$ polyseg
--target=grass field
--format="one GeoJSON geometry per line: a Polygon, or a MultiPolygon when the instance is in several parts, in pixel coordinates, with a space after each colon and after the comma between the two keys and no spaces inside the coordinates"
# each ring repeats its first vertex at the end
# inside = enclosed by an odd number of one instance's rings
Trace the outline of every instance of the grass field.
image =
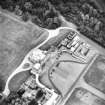
{"type": "MultiPolygon", "coordinates": [[[[33,27],[30,25],[26,25],[18,22],[5,16],[1,14],[0,15],[0,75],[1,75],[0,77],[2,77],[1,81],[6,82],[6,81],[11,74],[20,64],[27,53],[38,44],[40,44],[41,41],[45,40],[46,36],[47,35],[42,33],[44,33],[44,30],[42,30],[37,27],[38,28],[33,27]]],[[[2,86],[1,87],[2,89],[2,86]]]]}

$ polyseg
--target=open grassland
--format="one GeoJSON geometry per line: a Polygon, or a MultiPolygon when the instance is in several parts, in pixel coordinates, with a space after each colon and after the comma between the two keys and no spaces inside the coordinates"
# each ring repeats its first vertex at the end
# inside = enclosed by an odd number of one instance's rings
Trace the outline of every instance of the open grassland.
{"type": "MultiPolygon", "coordinates": [[[[0,74],[1,82],[0,82],[1,84],[3,80],[3,84],[5,84],[6,81],[11,74],[20,64],[27,53],[33,48],[39,44],[46,39],[47,34],[44,30],[40,29],[36,26],[36,28],[34,25],[34,27],[30,25],[27,24],[27,25],[20,23],[1,14],[0,15],[0,74]]],[[[2,85],[0,91],[4,86],[4,85],[2,85]]]]}

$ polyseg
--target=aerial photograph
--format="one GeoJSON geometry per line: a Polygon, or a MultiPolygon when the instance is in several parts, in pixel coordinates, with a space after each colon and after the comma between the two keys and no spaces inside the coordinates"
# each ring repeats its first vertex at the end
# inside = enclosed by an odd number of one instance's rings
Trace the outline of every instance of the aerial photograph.
{"type": "Polygon", "coordinates": [[[105,0],[0,0],[0,105],[105,105],[105,0]]]}

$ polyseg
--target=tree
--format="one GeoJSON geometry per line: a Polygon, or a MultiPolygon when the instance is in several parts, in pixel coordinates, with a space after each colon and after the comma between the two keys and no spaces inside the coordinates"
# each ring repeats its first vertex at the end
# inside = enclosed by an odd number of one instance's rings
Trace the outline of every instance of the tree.
{"type": "Polygon", "coordinates": [[[34,99],[30,102],[29,103],[28,105],[38,105],[37,101],[34,99]]]}
{"type": "Polygon", "coordinates": [[[29,19],[29,14],[30,13],[27,12],[23,13],[23,15],[21,17],[24,22],[27,22],[30,18],[29,19]]]}

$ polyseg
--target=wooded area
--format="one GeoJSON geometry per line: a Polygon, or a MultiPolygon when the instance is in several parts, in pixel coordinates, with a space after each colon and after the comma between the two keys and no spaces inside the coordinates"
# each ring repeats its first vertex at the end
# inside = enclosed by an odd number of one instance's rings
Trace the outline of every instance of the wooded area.
{"type": "Polygon", "coordinates": [[[34,23],[41,27],[49,29],[55,29],[61,26],[62,22],[60,18],[59,17],[59,13],[68,21],[73,23],[77,25],[78,26],[78,30],[84,35],[93,40],[102,46],[105,47],[105,14],[104,10],[101,10],[93,1],[89,0],[0,0],[0,4],[3,9],[7,9],[9,11],[13,12],[17,15],[21,17],[23,21],[27,21],[30,20],[34,23]]]}

